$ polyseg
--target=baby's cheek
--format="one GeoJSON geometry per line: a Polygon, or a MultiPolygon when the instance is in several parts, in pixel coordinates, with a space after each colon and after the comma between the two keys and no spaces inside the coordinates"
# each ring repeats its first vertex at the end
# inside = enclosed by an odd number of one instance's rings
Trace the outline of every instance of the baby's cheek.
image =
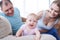
{"type": "Polygon", "coordinates": [[[34,26],[38,25],[36,24],[35,22],[34,26]]]}

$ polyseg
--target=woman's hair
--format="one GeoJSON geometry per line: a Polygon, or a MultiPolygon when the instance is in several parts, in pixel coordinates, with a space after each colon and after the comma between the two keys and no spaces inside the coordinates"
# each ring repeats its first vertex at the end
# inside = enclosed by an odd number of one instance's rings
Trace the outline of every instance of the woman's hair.
{"type": "Polygon", "coordinates": [[[52,5],[53,3],[57,4],[57,5],[59,8],[59,13],[58,18],[60,18],[60,1],[58,0],[54,1],[53,0],[52,5]]]}
{"type": "MultiPolygon", "coordinates": [[[[3,1],[0,1],[0,6],[2,9],[2,5],[3,1]]],[[[13,3],[9,0],[5,0],[7,1],[12,4],[13,3]]],[[[6,1],[5,3],[6,7],[8,4],[6,1]]]]}
{"type": "Polygon", "coordinates": [[[52,4],[55,3],[56,3],[59,8],[60,8],[60,1],[56,0],[58,1],[53,1],[52,4]]]}

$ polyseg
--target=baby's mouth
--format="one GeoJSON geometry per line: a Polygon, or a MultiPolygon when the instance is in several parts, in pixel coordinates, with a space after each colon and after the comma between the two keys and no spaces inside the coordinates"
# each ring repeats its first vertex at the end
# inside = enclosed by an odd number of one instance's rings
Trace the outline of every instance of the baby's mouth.
{"type": "Polygon", "coordinates": [[[29,25],[32,26],[34,25],[29,25]]]}

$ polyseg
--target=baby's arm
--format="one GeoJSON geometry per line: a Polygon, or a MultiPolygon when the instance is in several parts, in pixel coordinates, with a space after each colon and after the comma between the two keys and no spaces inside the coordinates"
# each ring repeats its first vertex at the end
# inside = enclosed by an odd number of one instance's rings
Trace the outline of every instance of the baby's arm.
{"type": "Polygon", "coordinates": [[[16,34],[17,37],[21,36],[23,31],[22,29],[19,29],[16,34]]]}
{"type": "Polygon", "coordinates": [[[23,30],[24,29],[24,25],[23,24],[17,32],[16,35],[17,37],[22,36],[23,30]]]}
{"type": "Polygon", "coordinates": [[[41,35],[40,34],[39,30],[35,30],[35,35],[36,33],[35,38],[35,40],[40,40],[41,35]]]}

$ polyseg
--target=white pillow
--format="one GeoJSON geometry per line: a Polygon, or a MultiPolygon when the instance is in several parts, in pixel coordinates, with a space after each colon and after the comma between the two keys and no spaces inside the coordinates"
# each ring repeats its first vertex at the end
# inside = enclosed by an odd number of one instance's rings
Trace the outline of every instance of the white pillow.
{"type": "Polygon", "coordinates": [[[2,38],[12,33],[12,30],[11,25],[7,19],[8,18],[6,18],[2,16],[0,16],[0,38],[2,38]]]}

